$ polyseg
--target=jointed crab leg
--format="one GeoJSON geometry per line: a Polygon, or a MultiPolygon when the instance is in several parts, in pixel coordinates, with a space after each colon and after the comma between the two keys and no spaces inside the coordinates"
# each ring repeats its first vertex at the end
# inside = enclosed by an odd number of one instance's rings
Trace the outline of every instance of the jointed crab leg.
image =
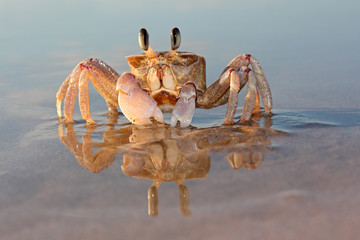
{"type": "Polygon", "coordinates": [[[232,123],[236,111],[238,100],[238,93],[245,85],[247,81],[247,76],[249,69],[245,66],[236,69],[232,68],[227,68],[221,75],[219,80],[215,82],[207,89],[203,95],[198,96],[197,104],[203,108],[210,108],[218,106],[224,104],[228,102],[227,110],[224,122],[226,124],[232,123]]]}
{"type": "Polygon", "coordinates": [[[79,82],[79,105],[82,117],[85,120],[89,123],[96,123],[90,118],[89,102],[88,85],[89,71],[86,69],[85,69],[81,72],[79,82]]]}
{"type": "MultiPolygon", "coordinates": [[[[270,113],[270,112],[272,108],[272,97],[270,88],[260,64],[252,55],[247,54],[243,54],[234,58],[227,66],[224,71],[229,68],[232,68],[237,69],[243,66],[247,66],[251,65],[253,70],[255,74],[254,75],[256,79],[256,86],[261,96],[265,111],[266,114],[270,113]]],[[[246,121],[250,119],[245,119],[246,121]]]]}
{"type": "Polygon", "coordinates": [[[119,76],[110,66],[98,59],[88,59],[81,62],[76,66],[71,74],[67,78],[60,87],[57,94],[57,112],[59,117],[61,117],[61,102],[64,98],[64,113],[66,121],[72,121],[73,112],[78,90],[79,90],[79,96],[80,108],[82,116],[88,123],[94,123],[90,116],[88,98],[88,79],[92,83],[95,88],[105,99],[110,110],[114,111],[118,105],[117,100],[117,94],[115,90],[116,82],[119,76]]]}
{"type": "Polygon", "coordinates": [[[229,97],[226,115],[225,118],[224,123],[231,123],[233,120],[236,111],[238,100],[238,93],[240,90],[240,82],[245,78],[246,74],[246,72],[241,72],[241,79],[238,73],[234,70],[229,70],[229,77],[228,77],[230,81],[229,97]]]}
{"type": "Polygon", "coordinates": [[[240,116],[240,121],[245,121],[249,120],[253,112],[255,104],[257,92],[256,87],[256,79],[252,70],[248,74],[247,90],[244,103],[243,111],[241,117],[240,116]]]}
{"type": "Polygon", "coordinates": [[[260,93],[265,110],[265,114],[269,114],[272,108],[272,97],[270,88],[263,71],[259,63],[255,58],[251,56],[250,59],[250,63],[255,74],[257,88],[260,93]]]}
{"type": "Polygon", "coordinates": [[[259,63],[255,58],[248,54],[242,54],[233,59],[226,67],[220,77],[220,79],[215,82],[207,89],[203,95],[198,96],[197,105],[203,108],[212,108],[224,104],[228,101],[228,107],[224,122],[225,124],[232,123],[237,106],[238,97],[238,93],[247,83],[248,86],[242,115],[240,119],[242,121],[248,121],[250,119],[255,107],[259,107],[259,93],[260,93],[266,113],[270,113],[272,106],[272,98],[270,89],[267,81],[259,63]],[[252,65],[252,70],[247,66],[252,65]]]}
{"type": "Polygon", "coordinates": [[[70,79],[68,88],[65,96],[64,105],[64,113],[66,120],[71,121],[72,121],[73,110],[75,105],[78,89],[78,80],[81,71],[79,67],[77,66],[72,73],[70,79]]]}
{"type": "Polygon", "coordinates": [[[65,98],[69,84],[71,76],[71,74],[69,74],[69,75],[66,79],[62,84],[59,89],[56,96],[57,100],[56,104],[58,117],[61,118],[62,115],[61,110],[61,103],[64,98],[65,98]]]}
{"type": "Polygon", "coordinates": [[[78,83],[76,82],[70,84],[67,91],[64,102],[64,113],[66,120],[71,121],[72,121],[73,110],[75,105],[77,95],[78,87],[78,83]]]}

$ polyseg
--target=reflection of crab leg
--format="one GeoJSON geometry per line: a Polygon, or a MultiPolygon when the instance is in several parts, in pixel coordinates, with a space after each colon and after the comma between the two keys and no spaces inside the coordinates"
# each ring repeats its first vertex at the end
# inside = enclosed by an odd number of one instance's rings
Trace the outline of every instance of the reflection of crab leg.
{"type": "Polygon", "coordinates": [[[180,127],[183,128],[187,127],[190,125],[195,110],[196,90],[196,89],[193,83],[186,83],[181,89],[177,103],[175,105],[172,113],[171,124],[172,127],[175,127],[178,121],[180,122],[180,127]]]}
{"type": "Polygon", "coordinates": [[[84,168],[94,173],[100,172],[105,168],[112,164],[114,155],[121,150],[113,147],[107,148],[102,149],[95,153],[93,153],[93,143],[91,139],[91,134],[96,128],[88,129],[82,137],[83,142],[82,143],[78,141],[77,136],[75,132],[72,124],[68,124],[64,126],[66,130],[66,136],[63,133],[62,125],[59,125],[59,135],[60,139],[63,143],[74,155],[80,165],[84,168]]]}
{"type": "Polygon", "coordinates": [[[146,92],[142,90],[139,82],[133,74],[129,73],[123,73],[117,82],[116,89],[118,92],[118,102],[122,112],[130,121],[139,125],[144,125],[152,123],[150,118],[152,117],[159,122],[163,123],[163,117],[162,113],[155,100],[146,92]]]}
{"type": "Polygon", "coordinates": [[[148,214],[151,216],[157,216],[158,214],[158,189],[160,186],[161,185],[161,181],[155,181],[148,190],[148,214]]]}
{"type": "Polygon", "coordinates": [[[179,191],[179,192],[180,210],[184,216],[187,216],[191,215],[191,211],[189,207],[190,205],[189,195],[189,191],[185,184],[181,181],[179,180],[175,183],[177,183],[179,191]]]}

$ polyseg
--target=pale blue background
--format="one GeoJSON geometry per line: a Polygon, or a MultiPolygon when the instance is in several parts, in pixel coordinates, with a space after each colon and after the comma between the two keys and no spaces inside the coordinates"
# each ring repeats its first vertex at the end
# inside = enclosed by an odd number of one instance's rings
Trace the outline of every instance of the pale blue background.
{"type": "MultiPolygon", "coordinates": [[[[169,33],[175,25],[181,30],[183,42],[179,50],[195,52],[203,55],[207,60],[208,83],[214,81],[227,63],[239,53],[252,53],[261,63],[268,78],[273,94],[275,108],[298,107],[358,108],[360,101],[359,66],[360,18],[358,13],[360,9],[360,3],[354,0],[336,1],[331,0],[303,1],[267,0],[247,1],[225,1],[221,0],[199,1],[127,1],[103,0],[75,1],[71,0],[59,1],[37,0],[30,1],[10,0],[0,0],[0,73],[1,99],[9,98],[13,101],[23,101],[21,96],[34,95],[29,104],[49,107],[54,105],[54,97],[58,87],[75,65],[84,58],[95,57],[100,58],[112,66],[120,73],[128,69],[124,57],[141,52],[137,42],[137,35],[140,27],[146,27],[150,34],[150,43],[155,50],[166,50],[170,47],[169,33]]],[[[99,103],[92,103],[93,108],[99,103]]]]}

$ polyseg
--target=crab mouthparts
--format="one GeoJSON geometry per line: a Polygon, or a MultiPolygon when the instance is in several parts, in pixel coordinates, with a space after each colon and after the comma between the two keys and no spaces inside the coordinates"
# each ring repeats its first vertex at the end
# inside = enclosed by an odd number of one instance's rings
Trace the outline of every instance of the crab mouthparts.
{"type": "Polygon", "coordinates": [[[164,112],[171,112],[177,101],[177,96],[176,92],[172,93],[173,92],[165,91],[164,90],[156,93],[154,93],[152,95],[153,99],[158,103],[158,107],[164,112]]]}

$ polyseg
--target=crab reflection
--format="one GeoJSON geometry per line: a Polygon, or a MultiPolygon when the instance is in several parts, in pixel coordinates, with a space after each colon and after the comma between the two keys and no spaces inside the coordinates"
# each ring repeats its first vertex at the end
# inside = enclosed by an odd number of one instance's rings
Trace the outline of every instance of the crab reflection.
{"type": "Polygon", "coordinates": [[[78,135],[74,130],[73,124],[59,125],[59,132],[60,139],[74,155],[80,165],[91,172],[97,173],[110,166],[115,159],[115,155],[119,153],[123,156],[122,170],[125,175],[140,178],[152,180],[153,183],[148,190],[148,215],[158,215],[158,190],[162,182],[176,181],[179,191],[180,209],[183,215],[190,215],[189,192],[183,181],[191,179],[205,178],[208,174],[211,164],[211,153],[223,153],[228,164],[235,170],[242,168],[249,169],[254,169],[260,166],[263,161],[265,152],[271,149],[270,136],[284,135],[284,133],[271,128],[271,118],[261,127],[257,124],[245,126],[213,127],[215,128],[199,129],[194,128],[180,129],[172,128],[166,125],[137,126],[133,125],[118,126],[115,122],[105,125],[86,127],[86,131],[82,134],[80,142],[78,135]],[[62,132],[65,125],[65,134],[62,132]],[[100,129],[106,127],[105,131],[100,129]],[[99,136],[103,137],[99,140],[99,136]]]}

